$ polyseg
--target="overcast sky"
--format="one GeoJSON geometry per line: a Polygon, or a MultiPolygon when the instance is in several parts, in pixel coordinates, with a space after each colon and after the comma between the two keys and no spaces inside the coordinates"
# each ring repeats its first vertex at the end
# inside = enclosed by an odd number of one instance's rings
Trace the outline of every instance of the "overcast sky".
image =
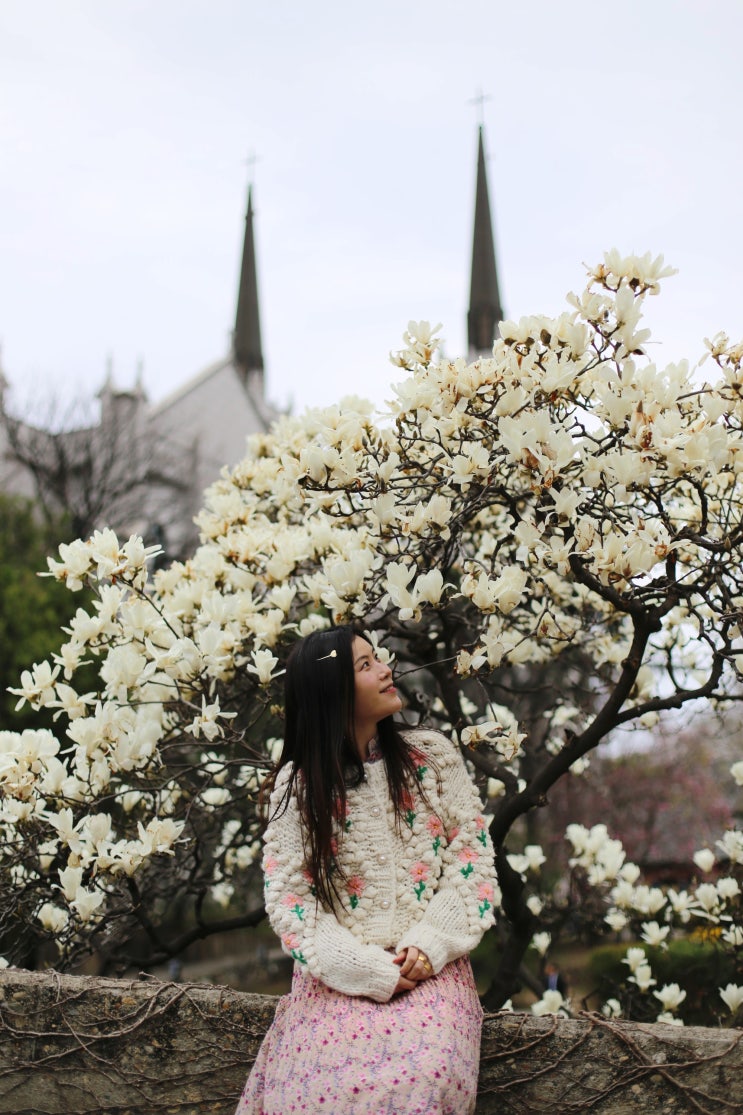
{"type": "Polygon", "coordinates": [[[583,287],[583,263],[597,262],[605,248],[660,253],[681,271],[648,306],[658,362],[703,354],[703,337],[722,329],[743,337],[741,182],[743,1],[627,0],[509,0],[377,0],[366,4],[319,0],[0,0],[0,332],[2,367],[18,395],[55,391],[68,397],[96,392],[110,355],[117,386],[132,386],[140,358],[149,397],[157,400],[226,352],[233,323],[248,181],[254,181],[258,273],[268,394],[280,406],[326,404],[351,391],[382,403],[396,374],[388,359],[410,317],[442,321],[448,355],[464,352],[479,109],[470,103],[481,88],[502,297],[509,316],[562,310],[566,291],[583,287]]]}

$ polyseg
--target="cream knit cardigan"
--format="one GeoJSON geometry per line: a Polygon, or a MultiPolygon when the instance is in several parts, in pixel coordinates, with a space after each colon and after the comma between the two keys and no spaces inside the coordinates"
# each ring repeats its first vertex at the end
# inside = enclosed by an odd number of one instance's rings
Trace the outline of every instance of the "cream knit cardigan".
{"type": "Polygon", "coordinates": [[[499,901],[492,846],[479,797],[457,748],[439,732],[418,730],[404,733],[413,751],[419,784],[425,788],[431,807],[427,806],[417,791],[408,798],[402,831],[396,830],[383,759],[365,763],[365,780],[347,792],[347,814],[338,823],[338,862],[343,867],[342,904],[334,914],[318,904],[305,863],[299,813],[294,794],[285,811],[276,813],[290,774],[289,766],[281,772],[273,791],[263,859],[267,916],[286,950],[300,967],[339,992],[386,1002],[393,996],[400,970],[393,962],[394,953],[413,945],[427,954],[434,972],[473,949],[494,920],[493,908],[499,901]],[[440,791],[433,763],[439,772],[440,791]]]}

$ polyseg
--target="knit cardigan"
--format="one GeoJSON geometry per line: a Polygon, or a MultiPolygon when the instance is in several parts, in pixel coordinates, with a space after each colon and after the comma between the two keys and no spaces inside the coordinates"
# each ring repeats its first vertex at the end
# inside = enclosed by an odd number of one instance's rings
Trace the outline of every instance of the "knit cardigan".
{"type": "Polygon", "coordinates": [[[346,816],[338,821],[337,861],[342,870],[341,901],[333,913],[315,899],[312,879],[306,867],[301,824],[295,793],[284,810],[281,804],[291,772],[289,764],[280,773],[273,791],[263,857],[267,914],[285,950],[300,967],[339,992],[385,1002],[393,996],[400,972],[393,954],[414,945],[427,955],[436,974],[449,962],[471,951],[494,921],[493,907],[499,902],[492,846],[479,797],[457,748],[439,732],[418,730],[404,733],[414,756],[418,784],[426,789],[428,806],[417,790],[406,798],[403,824],[397,829],[383,760],[364,764],[365,779],[347,792],[346,816]]]}

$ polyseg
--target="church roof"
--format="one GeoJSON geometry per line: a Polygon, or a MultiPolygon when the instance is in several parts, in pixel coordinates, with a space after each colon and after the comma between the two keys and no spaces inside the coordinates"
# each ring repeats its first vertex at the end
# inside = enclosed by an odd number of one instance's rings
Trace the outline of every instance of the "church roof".
{"type": "Polygon", "coordinates": [[[471,352],[482,352],[491,350],[496,334],[497,326],[504,318],[499,289],[487,178],[482,125],[478,137],[478,155],[470,294],[468,317],[468,341],[471,352]]]}

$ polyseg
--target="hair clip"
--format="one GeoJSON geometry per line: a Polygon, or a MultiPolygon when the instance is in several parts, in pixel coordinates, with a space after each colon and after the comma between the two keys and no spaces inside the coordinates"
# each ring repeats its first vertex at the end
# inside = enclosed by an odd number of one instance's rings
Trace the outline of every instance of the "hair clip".
{"type": "Polygon", "coordinates": [[[322,661],[327,659],[334,658],[333,659],[337,657],[337,650],[333,649],[330,653],[317,659],[317,661],[322,661]]]}

